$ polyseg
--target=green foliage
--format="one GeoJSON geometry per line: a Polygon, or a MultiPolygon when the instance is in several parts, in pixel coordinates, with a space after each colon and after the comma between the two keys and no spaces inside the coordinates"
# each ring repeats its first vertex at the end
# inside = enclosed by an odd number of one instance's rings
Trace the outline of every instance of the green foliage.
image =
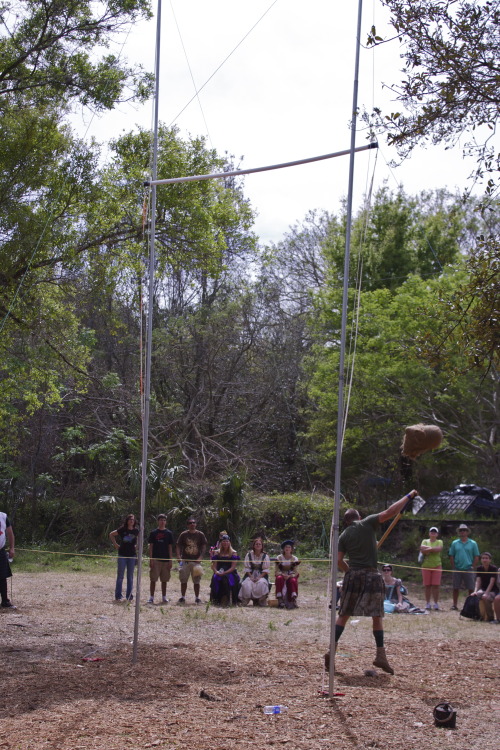
{"type": "MultiPolygon", "coordinates": [[[[452,378],[446,370],[430,366],[421,353],[418,341],[423,330],[429,338],[438,336],[442,322],[435,301],[460,286],[465,275],[457,270],[431,282],[412,277],[393,293],[388,290],[361,293],[359,312],[359,331],[356,342],[355,366],[344,445],[345,478],[352,491],[367,493],[379,482],[382,487],[392,486],[393,493],[403,490],[403,481],[399,473],[399,448],[406,425],[419,422],[440,424],[447,440],[438,454],[433,454],[434,479],[425,469],[428,456],[420,461],[422,492],[437,490],[443,481],[453,486],[462,480],[496,485],[497,478],[495,426],[496,418],[494,405],[499,384],[497,375],[491,372],[485,380],[473,371],[452,378]]],[[[318,344],[311,364],[313,371],[308,391],[313,405],[309,419],[309,437],[318,452],[318,464],[326,475],[330,473],[335,453],[338,358],[338,349],[318,344]]],[[[338,309],[337,294],[335,290],[321,300],[320,317],[331,341],[338,337],[338,315],[329,311],[338,309]]],[[[460,362],[461,352],[456,346],[448,355],[451,369],[460,362]]],[[[347,363],[352,367],[354,355],[350,354],[347,363]]]]}
{"type": "Polygon", "coordinates": [[[221,528],[225,528],[231,536],[238,528],[240,520],[244,514],[245,506],[245,499],[244,490],[245,482],[244,478],[237,474],[232,474],[222,482],[222,492],[220,498],[218,511],[221,528]]]}
{"type": "Polygon", "coordinates": [[[471,367],[488,372],[494,376],[500,369],[499,353],[500,349],[500,241],[496,238],[491,238],[487,241],[482,237],[476,248],[473,249],[465,264],[468,274],[451,294],[441,294],[435,304],[435,315],[439,322],[439,330],[432,335],[427,331],[420,333],[420,345],[426,357],[432,365],[455,372],[463,372],[471,367]],[[458,347],[462,353],[461,363],[457,363],[453,353],[458,347]]]}
{"type": "Polygon", "coordinates": [[[13,106],[17,108],[44,105],[57,101],[59,105],[66,107],[74,100],[97,109],[109,109],[124,96],[147,98],[151,88],[152,79],[140,70],[127,68],[112,54],[103,55],[101,51],[108,46],[112,37],[121,31],[125,24],[131,24],[150,15],[148,0],[105,0],[98,5],[81,0],[53,0],[49,2],[38,2],[31,0],[17,0],[17,2],[4,2],[0,10],[3,34],[0,38],[0,107],[13,106]],[[96,53],[100,47],[101,57],[97,58],[96,53]]]}
{"type": "Polygon", "coordinates": [[[275,494],[269,497],[260,497],[254,504],[253,514],[255,534],[262,533],[266,540],[266,544],[275,547],[278,551],[280,543],[291,537],[297,544],[302,554],[311,556],[321,550],[321,557],[329,548],[329,534],[333,510],[333,499],[325,496],[300,492],[301,493],[275,494]]]}
{"type": "MultiPolygon", "coordinates": [[[[386,288],[395,291],[410,274],[419,274],[423,279],[438,276],[445,266],[456,261],[459,256],[459,246],[465,231],[467,221],[464,208],[457,199],[445,191],[423,192],[415,197],[407,196],[402,188],[394,194],[385,187],[376,192],[368,214],[360,213],[353,223],[352,238],[352,268],[356,268],[357,282],[366,291],[386,288]]],[[[345,216],[340,223],[337,219],[330,220],[322,245],[326,257],[330,263],[329,281],[331,285],[340,284],[343,274],[345,243],[345,216]]]]}
{"type": "MultiPolygon", "coordinates": [[[[470,133],[470,141],[465,144],[465,151],[475,154],[478,163],[475,178],[484,178],[486,193],[491,194],[495,189],[495,181],[489,176],[498,169],[498,161],[490,138],[497,125],[499,98],[498,75],[498,23],[500,8],[499,0],[447,0],[440,2],[433,0],[419,0],[409,3],[404,0],[382,0],[391,13],[391,23],[402,46],[402,57],[405,62],[402,82],[390,85],[402,110],[380,118],[388,132],[389,143],[395,144],[403,157],[407,155],[419,144],[454,144],[470,133]]],[[[380,43],[372,30],[371,43],[380,43]]]]}

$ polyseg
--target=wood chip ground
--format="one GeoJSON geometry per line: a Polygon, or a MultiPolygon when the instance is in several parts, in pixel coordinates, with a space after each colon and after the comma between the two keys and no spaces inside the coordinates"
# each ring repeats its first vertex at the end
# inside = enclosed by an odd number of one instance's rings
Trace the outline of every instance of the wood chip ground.
{"type": "MultiPolygon", "coordinates": [[[[373,669],[374,647],[370,621],[364,618],[348,623],[336,659],[335,698],[321,697],[320,692],[329,686],[322,668],[322,656],[329,641],[329,615],[325,580],[300,585],[300,609],[290,611],[273,608],[219,609],[207,606],[208,582],[202,581],[203,605],[196,605],[190,588],[186,606],[176,606],[180,586],[174,576],[168,587],[169,605],[141,606],[138,663],[131,664],[135,607],[112,602],[114,581],[111,575],[49,572],[37,574],[16,572],[13,581],[16,612],[0,611],[0,628],[2,689],[0,695],[0,750],[129,750],[133,748],[167,748],[171,750],[268,750],[288,745],[297,750],[325,749],[440,750],[444,748],[494,750],[500,749],[500,626],[464,620],[450,610],[449,594],[444,592],[445,611],[424,615],[390,615],[385,618],[387,653],[396,673],[393,677],[376,670],[376,676],[365,676],[365,669],[373,669]],[[434,727],[433,707],[444,700],[458,710],[455,731],[434,727]],[[289,709],[280,716],[264,716],[263,705],[283,704],[289,709]]],[[[415,587],[414,603],[423,603],[415,587]]]]}

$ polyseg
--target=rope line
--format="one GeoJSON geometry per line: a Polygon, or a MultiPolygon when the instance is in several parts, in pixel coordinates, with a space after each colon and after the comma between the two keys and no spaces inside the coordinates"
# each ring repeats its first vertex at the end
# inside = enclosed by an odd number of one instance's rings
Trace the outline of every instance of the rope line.
{"type": "MultiPolygon", "coordinates": [[[[115,560],[122,556],[111,554],[84,553],[57,551],[16,547],[16,551],[41,554],[56,555],[75,557],[83,557],[115,560]]],[[[394,568],[400,568],[410,570],[422,570],[421,565],[410,565],[403,563],[397,563],[390,561],[379,561],[379,566],[390,564],[394,568]]],[[[301,563],[331,563],[331,558],[301,558],[301,563]]],[[[142,560],[143,563],[155,560],[171,562],[177,564],[179,558],[152,558],[144,556],[142,560]]],[[[441,568],[442,572],[477,572],[473,570],[469,571],[459,571],[452,569],[441,568]]],[[[211,559],[203,559],[200,564],[207,563],[211,564],[211,559]]],[[[244,560],[239,560],[235,562],[240,565],[244,564],[244,560]]],[[[183,560],[183,562],[198,562],[190,560],[183,560]]],[[[272,559],[269,561],[274,564],[275,560],[272,559]]],[[[125,557],[122,559],[131,559],[125,557]]]]}

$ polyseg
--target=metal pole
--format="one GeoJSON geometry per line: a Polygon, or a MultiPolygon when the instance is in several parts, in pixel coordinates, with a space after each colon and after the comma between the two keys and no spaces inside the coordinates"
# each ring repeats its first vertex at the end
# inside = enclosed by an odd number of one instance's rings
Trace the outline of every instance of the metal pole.
{"type": "MultiPolygon", "coordinates": [[[[230,177],[275,170],[312,163],[342,156],[350,155],[352,152],[352,148],[340,151],[293,161],[260,167],[223,172],[163,179],[158,179],[145,182],[145,186],[154,185],[162,185],[175,184],[193,181],[205,180],[230,177]]],[[[378,148],[378,144],[375,140],[368,144],[355,148],[355,152],[360,152],[373,149],[378,148]]]]}
{"type": "Polygon", "coordinates": [[[330,642],[329,697],[333,697],[335,666],[335,632],[336,610],[336,587],[338,568],[337,558],[338,552],[339,522],[341,483],[341,465],[343,442],[344,404],[344,368],[346,343],[347,311],[349,280],[350,253],[354,167],[357,113],[358,103],[358,89],[362,9],[362,0],[358,1],[358,11],[355,64],[351,128],[351,140],[347,208],[346,245],[345,249],[341,327],[338,392],[337,431],[334,491],[334,511],[331,577],[332,585],[332,596],[330,642]]]}
{"type": "MultiPolygon", "coordinates": [[[[135,614],[132,663],[136,663],[137,655],[140,606],[142,561],[144,538],[145,507],[148,463],[148,446],[150,403],[152,344],[153,314],[154,286],[154,276],[156,264],[155,239],[156,197],[156,185],[152,183],[151,192],[150,221],[150,246],[148,274],[149,278],[148,291],[148,305],[146,335],[146,353],[143,426],[142,433],[142,465],[140,511],[140,528],[138,550],[138,563],[136,591],[135,614]]],[[[152,180],[157,178],[159,112],[159,84],[160,62],[161,14],[161,0],[158,0],[156,39],[155,83],[154,126],[153,145],[152,180]]]]}

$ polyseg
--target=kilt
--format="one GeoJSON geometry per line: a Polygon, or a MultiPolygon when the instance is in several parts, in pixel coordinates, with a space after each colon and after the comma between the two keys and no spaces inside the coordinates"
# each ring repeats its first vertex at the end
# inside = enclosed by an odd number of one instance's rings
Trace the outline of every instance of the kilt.
{"type": "Polygon", "coordinates": [[[339,612],[339,616],[357,616],[384,617],[384,608],[385,588],[382,575],[377,571],[370,569],[350,569],[344,576],[341,592],[339,612]]]}
{"type": "Polygon", "coordinates": [[[10,565],[9,565],[7,552],[5,548],[1,548],[0,551],[0,579],[6,579],[12,576],[10,565]]]}

